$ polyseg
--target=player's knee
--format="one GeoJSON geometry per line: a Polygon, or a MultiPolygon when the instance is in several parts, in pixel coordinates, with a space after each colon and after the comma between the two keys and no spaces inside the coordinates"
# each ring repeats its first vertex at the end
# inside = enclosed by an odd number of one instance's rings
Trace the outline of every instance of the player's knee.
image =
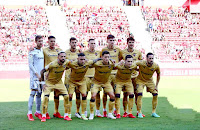
{"type": "Polygon", "coordinates": [[[37,98],[41,98],[41,94],[37,94],[36,96],[37,98]]]}
{"type": "Polygon", "coordinates": [[[72,95],[71,98],[69,94],[69,96],[69,101],[72,101],[72,95]]]}
{"type": "Polygon", "coordinates": [[[55,99],[59,100],[59,96],[54,95],[54,99],[55,99]]]}
{"type": "Polygon", "coordinates": [[[130,98],[134,98],[134,94],[130,94],[129,97],[130,98]]]}
{"type": "Polygon", "coordinates": [[[115,99],[115,95],[114,94],[110,94],[110,99],[115,99]]]}
{"type": "Polygon", "coordinates": [[[117,98],[120,98],[120,94],[115,94],[116,99],[117,98]]]}
{"type": "Polygon", "coordinates": [[[143,93],[139,93],[136,95],[140,96],[143,96],[143,93]]]}
{"type": "Polygon", "coordinates": [[[158,93],[152,93],[153,96],[158,96],[158,93]]]}
{"type": "Polygon", "coordinates": [[[34,97],[36,93],[37,92],[32,90],[30,94],[30,96],[34,97]]]}
{"type": "Polygon", "coordinates": [[[86,100],[88,98],[86,96],[82,96],[82,100],[86,100]]]}
{"type": "Polygon", "coordinates": [[[110,98],[110,101],[113,102],[115,101],[115,98],[110,98]]]}
{"type": "Polygon", "coordinates": [[[73,95],[71,94],[69,94],[69,98],[71,98],[72,100],[73,95]]]}
{"type": "Polygon", "coordinates": [[[70,99],[69,98],[69,95],[65,94],[64,96],[63,94],[63,98],[66,100],[70,99]]]}
{"type": "Polygon", "coordinates": [[[91,98],[90,102],[95,102],[95,99],[91,98]]]}
{"type": "Polygon", "coordinates": [[[80,99],[80,93],[79,93],[77,94],[76,95],[76,99],[80,99]]]}

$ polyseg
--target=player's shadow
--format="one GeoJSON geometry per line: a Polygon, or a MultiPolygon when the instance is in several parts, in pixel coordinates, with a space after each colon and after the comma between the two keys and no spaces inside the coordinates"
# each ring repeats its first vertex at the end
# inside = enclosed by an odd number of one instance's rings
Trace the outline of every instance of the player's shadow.
{"type": "MultiPolygon", "coordinates": [[[[166,97],[159,97],[158,102],[157,113],[162,117],[156,118],[151,117],[152,104],[152,98],[148,98],[144,97],[143,102],[142,110],[146,117],[142,119],[134,118],[136,119],[128,118],[124,118],[113,120],[105,118],[99,118],[95,117],[93,121],[86,121],[79,119],[74,116],[76,109],[76,103],[73,99],[72,114],[72,121],[65,121],[62,119],[53,118],[53,114],[54,110],[54,102],[50,100],[48,110],[50,115],[53,119],[48,120],[44,123],[35,117],[34,116],[35,121],[32,122],[28,120],[26,116],[28,107],[28,102],[0,102],[0,123],[1,129],[24,129],[28,128],[35,129],[59,129],[57,128],[63,129],[67,128],[68,129],[90,129],[88,128],[97,129],[140,129],[138,128],[145,129],[195,129],[200,128],[200,113],[195,112],[191,109],[178,109],[174,107],[168,101],[166,97]]],[[[63,115],[64,114],[63,99],[60,102],[59,112],[63,115]]],[[[123,113],[123,109],[122,98],[121,101],[121,116],[123,113]]],[[[134,103],[133,115],[136,115],[136,108],[134,103]]],[[[88,101],[87,109],[88,111],[88,117],[89,115],[89,99],[88,101]]],[[[102,99],[101,102],[101,106],[100,110],[102,115],[102,99]]],[[[35,112],[35,103],[33,107],[33,112],[35,112]]],[[[108,111],[108,105],[107,108],[108,111]]],[[[108,104],[109,100],[107,103],[108,104]]],[[[81,113],[81,108],[80,111],[81,113]]]]}

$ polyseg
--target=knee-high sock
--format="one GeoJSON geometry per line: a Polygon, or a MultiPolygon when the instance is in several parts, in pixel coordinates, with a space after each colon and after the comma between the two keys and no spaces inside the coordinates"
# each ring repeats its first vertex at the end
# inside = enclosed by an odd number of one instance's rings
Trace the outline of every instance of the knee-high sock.
{"type": "Polygon", "coordinates": [[[97,93],[96,98],[96,110],[100,110],[100,93],[97,93]]]}
{"type": "Polygon", "coordinates": [[[152,113],[155,113],[156,111],[157,104],[158,100],[158,95],[154,96],[153,95],[152,104],[152,113]]]}
{"type": "Polygon", "coordinates": [[[43,102],[42,106],[43,106],[42,110],[42,114],[46,114],[47,112],[48,107],[49,97],[48,96],[44,96],[43,102]]]}
{"type": "Polygon", "coordinates": [[[110,99],[109,104],[109,113],[112,113],[115,103],[115,99],[110,99]]]}
{"type": "Polygon", "coordinates": [[[63,96],[64,100],[64,109],[65,113],[68,113],[69,111],[69,106],[70,108],[69,101],[69,95],[65,95],[63,96]]]}
{"type": "Polygon", "coordinates": [[[29,98],[28,105],[28,114],[32,114],[32,109],[34,98],[36,91],[31,91],[29,98]]]}
{"type": "Polygon", "coordinates": [[[123,104],[124,112],[128,111],[127,110],[128,103],[128,99],[127,94],[123,97],[123,104]]]}
{"type": "Polygon", "coordinates": [[[140,95],[138,95],[137,102],[137,110],[140,114],[141,113],[142,105],[142,96],[140,95]]]}
{"type": "Polygon", "coordinates": [[[107,94],[103,93],[103,108],[106,109],[107,99],[107,94]]]}
{"type": "Polygon", "coordinates": [[[41,100],[41,93],[37,92],[36,97],[36,111],[39,112],[40,112],[41,100]]]}
{"type": "Polygon", "coordinates": [[[117,114],[120,114],[120,97],[116,97],[115,100],[115,106],[117,114]]]}
{"type": "Polygon", "coordinates": [[[58,112],[59,104],[59,96],[54,96],[54,104],[55,104],[54,108],[54,112],[57,113],[58,112]]]}
{"type": "Polygon", "coordinates": [[[76,113],[79,113],[81,102],[80,97],[80,93],[76,93],[76,113]]]}
{"type": "Polygon", "coordinates": [[[91,99],[90,102],[90,114],[94,114],[95,101],[95,99],[91,99]]]}
{"type": "Polygon", "coordinates": [[[133,105],[134,103],[134,98],[133,100],[134,96],[135,95],[129,95],[128,108],[128,113],[131,114],[132,114],[133,105]]]}
{"type": "Polygon", "coordinates": [[[71,114],[72,104],[72,98],[69,98],[69,109],[68,114],[71,114]]]}
{"type": "Polygon", "coordinates": [[[87,97],[82,97],[81,108],[82,108],[81,111],[82,109],[82,114],[84,114],[85,113],[87,104],[87,99],[86,101],[87,97]]]}

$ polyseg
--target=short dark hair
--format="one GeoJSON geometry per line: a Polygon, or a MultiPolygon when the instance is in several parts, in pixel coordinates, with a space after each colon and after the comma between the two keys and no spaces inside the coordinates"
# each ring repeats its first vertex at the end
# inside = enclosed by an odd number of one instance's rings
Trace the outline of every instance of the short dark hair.
{"type": "Polygon", "coordinates": [[[38,34],[35,38],[35,42],[36,41],[39,39],[43,38],[43,36],[39,35],[38,34]]]}
{"type": "Polygon", "coordinates": [[[60,51],[58,54],[58,56],[63,53],[67,54],[63,51],[60,51]]]}
{"type": "Polygon", "coordinates": [[[74,37],[71,37],[70,39],[70,43],[72,40],[78,40],[74,37]]]}
{"type": "Polygon", "coordinates": [[[54,36],[50,36],[49,35],[48,40],[52,38],[56,39],[55,38],[54,36]]]}
{"type": "Polygon", "coordinates": [[[130,40],[135,42],[135,39],[133,37],[129,37],[128,39],[127,37],[127,44],[130,40]]]}
{"type": "Polygon", "coordinates": [[[132,55],[126,55],[125,60],[127,60],[129,58],[133,58],[132,55]]]}
{"type": "Polygon", "coordinates": [[[107,51],[103,51],[102,54],[102,56],[106,54],[111,54],[107,51]]]}
{"type": "Polygon", "coordinates": [[[107,36],[107,39],[115,38],[115,36],[110,34],[110,35],[107,36]]]}
{"type": "Polygon", "coordinates": [[[92,40],[96,40],[92,38],[90,40],[89,38],[89,42],[92,40]]]}
{"type": "Polygon", "coordinates": [[[84,53],[80,53],[79,52],[78,57],[81,56],[85,56],[85,54],[84,53]]]}
{"type": "Polygon", "coordinates": [[[147,53],[146,57],[148,58],[149,55],[153,55],[154,57],[154,54],[150,52],[148,53],[147,53]]]}

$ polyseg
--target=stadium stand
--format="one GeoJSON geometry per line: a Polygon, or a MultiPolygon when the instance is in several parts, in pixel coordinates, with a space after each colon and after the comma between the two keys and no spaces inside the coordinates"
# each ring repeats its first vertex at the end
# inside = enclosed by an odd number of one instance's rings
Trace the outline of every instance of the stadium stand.
{"type": "Polygon", "coordinates": [[[9,65],[14,65],[16,66],[18,64],[23,65],[29,63],[27,62],[28,48],[34,44],[34,38],[36,34],[44,36],[44,41],[46,42],[48,36],[52,33],[49,29],[48,21],[46,16],[45,9],[41,6],[24,6],[14,7],[10,6],[4,7],[5,6],[0,6],[0,26],[1,30],[0,35],[1,39],[0,46],[0,63],[6,66],[9,65]]]}
{"type": "Polygon", "coordinates": [[[146,20],[148,28],[152,35],[153,40],[152,45],[152,49],[153,49],[156,56],[161,62],[166,62],[164,63],[171,62],[200,62],[200,57],[199,53],[200,49],[200,35],[199,37],[200,29],[200,15],[198,14],[193,14],[189,13],[187,9],[182,7],[176,8],[171,7],[167,9],[166,9],[146,7],[142,9],[142,10],[145,21],[146,20]]]}
{"type": "Polygon", "coordinates": [[[119,46],[122,50],[126,45],[126,38],[129,37],[130,32],[129,31],[129,25],[128,20],[125,13],[122,8],[115,6],[109,6],[105,7],[101,6],[97,7],[98,6],[69,6],[67,7],[63,7],[63,11],[66,13],[67,21],[67,25],[69,30],[72,35],[80,40],[80,46],[84,51],[87,47],[87,41],[89,38],[93,38],[97,39],[98,45],[98,49],[99,49],[103,48],[106,44],[106,38],[108,34],[112,34],[116,36],[116,39],[119,46]]]}

